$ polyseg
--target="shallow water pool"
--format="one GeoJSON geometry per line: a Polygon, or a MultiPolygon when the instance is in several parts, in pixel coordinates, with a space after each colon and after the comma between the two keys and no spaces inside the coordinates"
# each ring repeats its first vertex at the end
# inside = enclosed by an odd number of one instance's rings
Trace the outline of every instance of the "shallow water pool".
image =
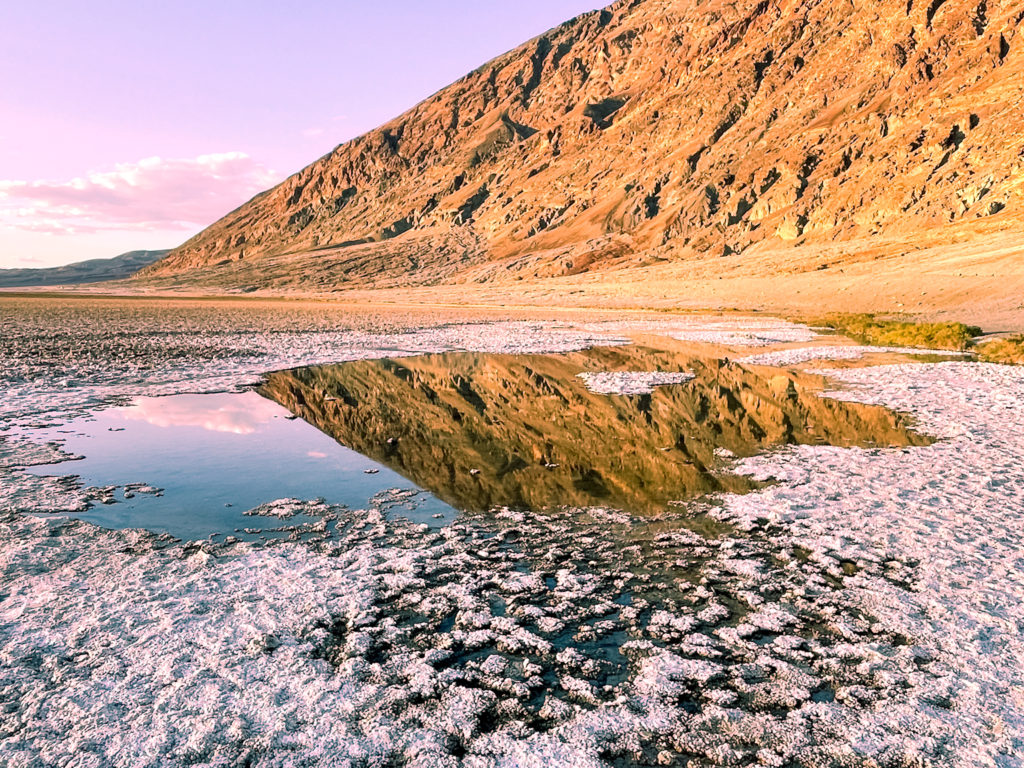
{"type": "Polygon", "coordinates": [[[438,525],[454,519],[455,510],[386,467],[346,447],[252,391],[242,393],[139,398],[125,406],[104,410],[57,428],[33,433],[33,439],[59,440],[68,452],[86,457],[81,460],[31,468],[38,475],[77,475],[85,486],[116,487],[107,498],[113,503],[98,503],[76,516],[107,528],[144,528],[189,540],[231,535],[243,538],[278,538],[291,532],[270,530],[313,521],[310,517],[298,516],[282,520],[244,514],[247,510],[281,498],[321,499],[359,509],[370,504],[374,497],[394,489],[405,491],[401,513],[419,522],[438,525]],[[159,490],[158,494],[134,486],[145,484],[159,490]]]}

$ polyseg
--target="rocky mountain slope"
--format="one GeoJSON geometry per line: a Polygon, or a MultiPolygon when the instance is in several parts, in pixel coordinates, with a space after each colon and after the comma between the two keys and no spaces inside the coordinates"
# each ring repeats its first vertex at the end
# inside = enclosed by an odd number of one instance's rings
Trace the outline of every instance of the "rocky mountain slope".
{"type": "Polygon", "coordinates": [[[766,0],[740,3],[717,0],[621,0],[604,10],[582,15],[483,66],[386,125],[344,145],[228,215],[143,274],[151,279],[168,276],[286,286],[398,285],[547,277],[606,267],[877,239],[896,243],[889,251],[911,250],[947,237],[1021,229],[1024,186],[1024,41],[1019,37],[1024,10],[1021,0],[766,0]]]}
{"type": "Polygon", "coordinates": [[[112,258],[104,259],[93,259],[52,268],[0,269],[0,288],[50,286],[79,284],[110,281],[123,279],[165,257],[170,252],[166,250],[144,251],[146,250],[128,252],[112,258]]]}

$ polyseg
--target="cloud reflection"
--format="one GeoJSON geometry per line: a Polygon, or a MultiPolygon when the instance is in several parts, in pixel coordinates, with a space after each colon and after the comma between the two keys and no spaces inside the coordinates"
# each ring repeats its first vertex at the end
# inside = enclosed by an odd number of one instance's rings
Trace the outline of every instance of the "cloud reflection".
{"type": "Polygon", "coordinates": [[[244,435],[256,433],[262,427],[283,414],[283,408],[253,393],[247,393],[240,395],[186,395],[171,397],[139,398],[132,405],[115,410],[127,420],[144,422],[159,427],[197,427],[208,431],[244,435]]]}

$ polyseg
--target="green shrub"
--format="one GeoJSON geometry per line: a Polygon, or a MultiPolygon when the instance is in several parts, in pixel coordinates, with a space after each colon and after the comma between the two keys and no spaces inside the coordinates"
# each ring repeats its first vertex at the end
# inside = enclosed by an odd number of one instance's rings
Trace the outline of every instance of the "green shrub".
{"type": "Polygon", "coordinates": [[[982,329],[957,322],[917,323],[902,321],[882,320],[871,314],[850,314],[834,313],[810,322],[815,325],[831,328],[843,335],[865,344],[881,346],[893,346],[963,351],[973,346],[975,337],[981,335],[982,329]]]}
{"type": "Polygon", "coordinates": [[[978,345],[977,352],[979,359],[985,362],[1019,365],[1024,365],[1024,334],[991,341],[978,345]]]}

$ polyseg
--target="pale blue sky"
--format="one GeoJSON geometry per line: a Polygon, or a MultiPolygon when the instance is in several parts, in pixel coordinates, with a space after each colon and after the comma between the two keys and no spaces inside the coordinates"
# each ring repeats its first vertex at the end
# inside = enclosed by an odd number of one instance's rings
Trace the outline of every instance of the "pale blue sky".
{"type": "Polygon", "coordinates": [[[132,248],[170,248],[269,184],[304,166],[339,143],[377,126],[493,57],[567,19],[601,5],[601,0],[436,1],[310,2],[295,6],[261,1],[37,0],[1,4],[0,26],[0,267],[49,265],[119,253],[132,248]]]}

